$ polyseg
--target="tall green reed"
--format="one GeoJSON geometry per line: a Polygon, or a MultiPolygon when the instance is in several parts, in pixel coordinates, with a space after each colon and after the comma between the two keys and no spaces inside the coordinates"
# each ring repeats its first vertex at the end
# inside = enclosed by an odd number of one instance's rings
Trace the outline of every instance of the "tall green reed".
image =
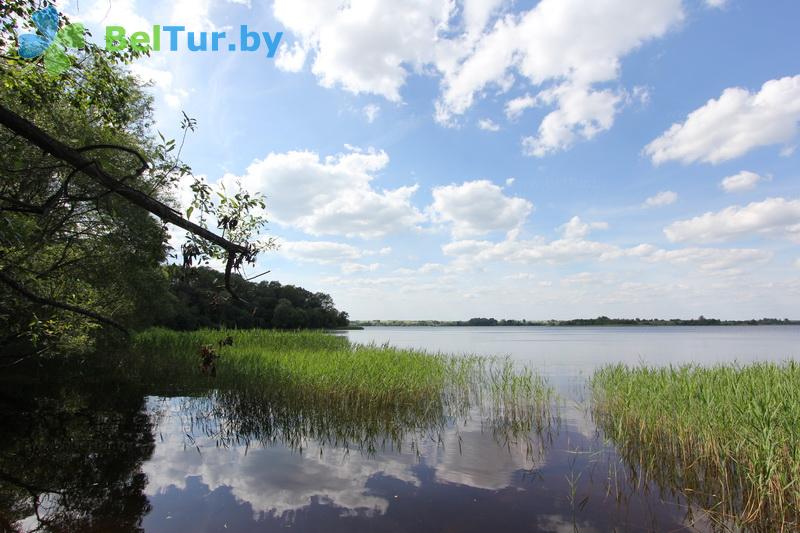
{"type": "Polygon", "coordinates": [[[795,530],[800,524],[800,364],[789,362],[784,364],[760,363],[744,366],[733,365],[705,367],[691,365],[665,368],[629,367],[620,364],[603,368],[593,375],[594,410],[598,425],[615,444],[629,466],[666,489],[678,492],[691,503],[704,509],[720,521],[763,531],[795,530]]]}
{"type": "Polygon", "coordinates": [[[477,411],[503,441],[526,438],[531,431],[539,433],[549,429],[555,418],[550,414],[555,395],[543,379],[528,369],[517,369],[509,359],[473,356],[457,356],[384,346],[352,344],[345,337],[316,332],[284,332],[265,330],[204,330],[186,333],[154,328],[136,336],[131,360],[145,380],[173,384],[179,394],[201,396],[190,411],[203,418],[213,418],[221,441],[244,432],[258,440],[275,440],[276,429],[290,446],[306,437],[330,444],[373,449],[386,437],[396,446],[407,433],[437,431],[450,420],[467,417],[477,411]],[[230,334],[233,345],[217,348],[220,354],[215,378],[200,375],[198,349],[206,344],[214,346],[230,334]],[[213,395],[211,403],[203,403],[210,389],[213,395]]]}

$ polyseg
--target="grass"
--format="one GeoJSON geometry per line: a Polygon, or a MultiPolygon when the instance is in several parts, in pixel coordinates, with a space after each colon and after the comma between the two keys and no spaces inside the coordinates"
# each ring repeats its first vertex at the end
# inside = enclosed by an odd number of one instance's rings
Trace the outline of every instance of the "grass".
{"type": "Polygon", "coordinates": [[[484,361],[476,357],[456,358],[410,350],[400,350],[378,346],[351,345],[346,338],[317,332],[283,332],[260,330],[177,332],[155,328],[139,335],[135,339],[135,349],[149,354],[172,366],[192,374],[197,374],[199,346],[214,345],[229,334],[233,340],[232,346],[219,348],[218,377],[220,382],[248,380],[303,393],[317,399],[338,399],[357,404],[394,405],[413,402],[454,389],[463,389],[475,376],[484,361]]]}
{"type": "Polygon", "coordinates": [[[277,432],[289,444],[302,442],[301,436],[336,445],[354,445],[367,450],[375,447],[376,440],[388,435],[393,445],[399,443],[406,432],[439,429],[450,419],[467,417],[477,406],[501,440],[513,440],[534,430],[540,432],[550,427],[554,393],[542,378],[528,369],[518,369],[509,359],[472,356],[457,356],[384,346],[351,344],[345,337],[312,331],[284,332],[268,330],[203,330],[191,332],[152,329],[137,335],[134,340],[134,352],[148,379],[178,385],[178,392],[195,391],[199,397],[211,387],[214,397],[208,408],[225,410],[220,418],[232,423],[227,434],[239,435],[246,433],[260,441],[274,440],[277,432]],[[198,352],[201,346],[215,344],[230,334],[233,344],[219,348],[216,377],[200,376],[198,352]]]}
{"type": "Polygon", "coordinates": [[[597,424],[615,444],[628,465],[664,488],[676,490],[691,503],[702,508],[721,523],[734,522],[737,526],[766,531],[793,530],[799,526],[800,508],[800,364],[789,362],[784,364],[761,363],[744,366],[731,365],[710,367],[688,366],[663,368],[631,367],[620,365],[604,367],[594,374],[592,380],[597,424]]]}

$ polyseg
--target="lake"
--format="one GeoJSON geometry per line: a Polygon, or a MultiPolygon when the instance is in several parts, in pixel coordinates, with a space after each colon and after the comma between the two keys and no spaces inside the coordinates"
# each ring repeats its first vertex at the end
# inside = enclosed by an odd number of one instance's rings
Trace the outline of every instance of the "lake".
{"type": "Polygon", "coordinates": [[[800,359],[800,326],[760,327],[635,327],[567,328],[515,327],[371,328],[343,333],[355,342],[384,344],[445,352],[509,356],[519,365],[530,365],[546,377],[560,395],[553,424],[525,435],[494,425],[479,413],[447,422],[435,430],[404,421],[408,430],[394,435],[375,434],[369,422],[306,414],[295,416],[291,408],[265,407],[233,393],[211,397],[141,384],[114,381],[78,382],[41,374],[24,384],[25,395],[2,393],[0,416],[5,442],[0,448],[0,528],[47,529],[74,531],[263,531],[289,529],[303,531],[513,531],[708,530],[712,526],[702,511],[686,504],[680,490],[637,478],[636,465],[627,465],[594,425],[586,379],[598,365],[618,363],[658,365],[800,359]]]}

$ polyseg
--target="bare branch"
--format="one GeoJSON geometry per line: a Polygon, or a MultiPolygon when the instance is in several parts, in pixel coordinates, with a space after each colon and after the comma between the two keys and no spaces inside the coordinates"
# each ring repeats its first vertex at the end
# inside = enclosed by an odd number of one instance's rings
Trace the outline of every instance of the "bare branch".
{"type": "Polygon", "coordinates": [[[270,273],[271,271],[272,270],[268,270],[261,273],[251,277],[245,278],[245,281],[251,281],[265,275],[270,273]]]}
{"type": "Polygon", "coordinates": [[[225,287],[228,292],[236,300],[241,302],[246,303],[244,300],[235,293],[231,286],[231,277],[232,271],[234,267],[236,256],[232,253],[228,253],[225,272],[225,287]]]}

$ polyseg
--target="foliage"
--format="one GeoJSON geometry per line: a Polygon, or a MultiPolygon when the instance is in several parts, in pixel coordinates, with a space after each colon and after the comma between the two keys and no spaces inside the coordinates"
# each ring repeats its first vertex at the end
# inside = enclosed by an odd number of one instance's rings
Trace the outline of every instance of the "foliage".
{"type": "Polygon", "coordinates": [[[223,273],[204,267],[182,268],[172,265],[164,268],[168,281],[168,306],[155,324],[178,330],[189,330],[218,327],[228,328],[331,329],[347,326],[349,322],[347,313],[336,310],[331,296],[320,292],[316,293],[291,285],[283,285],[276,281],[249,282],[238,275],[232,277],[232,286],[241,300],[234,299],[224,291],[223,273]]]}
{"type": "MultiPolygon", "coordinates": [[[[145,294],[164,286],[156,268],[165,257],[164,243],[166,236],[164,228],[147,213],[135,208],[113,195],[105,194],[90,180],[70,170],[18,137],[3,129],[0,133],[0,141],[4,146],[0,159],[2,209],[0,213],[0,269],[33,291],[59,301],[74,301],[97,312],[135,325],[139,317],[146,316],[148,304],[145,294]],[[47,204],[63,186],[65,193],[62,200],[47,204]]],[[[150,100],[138,87],[134,79],[122,73],[113,74],[109,64],[100,62],[87,73],[89,87],[95,82],[97,95],[78,100],[70,90],[58,86],[32,69],[25,70],[13,64],[4,64],[0,97],[3,102],[34,121],[59,130],[60,136],[75,145],[119,144],[138,147],[143,153],[153,153],[152,146],[140,136],[149,126],[150,100]],[[117,91],[103,91],[112,81],[117,91]]],[[[0,288],[0,304],[9,318],[2,332],[6,338],[30,340],[38,346],[66,349],[88,344],[90,333],[96,330],[96,325],[67,311],[46,309],[5,288],[0,288]]],[[[118,168],[121,175],[127,175],[139,164],[127,154],[98,149],[96,156],[106,168],[118,168]]],[[[132,180],[137,187],[151,188],[153,176],[143,175],[132,180]]]]}
{"type": "Polygon", "coordinates": [[[599,426],[618,448],[619,452],[633,471],[641,470],[639,479],[656,481],[662,488],[680,492],[689,502],[706,510],[721,522],[732,519],[750,529],[769,531],[796,529],[800,523],[800,487],[797,483],[800,470],[800,365],[791,362],[784,365],[761,363],[743,367],[735,366],[660,368],[609,366],[596,372],[592,380],[596,403],[595,412],[599,426]]]}
{"type": "MultiPolygon", "coordinates": [[[[77,169],[50,155],[8,127],[0,126],[0,317],[0,342],[14,347],[10,352],[37,350],[43,352],[71,352],[91,350],[95,340],[108,337],[99,322],[138,329],[159,320],[166,305],[153,295],[166,294],[168,283],[160,267],[167,257],[167,227],[150,213],[77,169]]],[[[174,204],[173,194],[176,186],[189,183],[195,193],[192,208],[203,229],[215,226],[228,241],[245,249],[247,253],[227,255],[233,268],[254,260],[258,251],[275,246],[269,238],[257,244],[249,242],[265,223],[262,197],[242,191],[215,190],[192,175],[190,167],[179,158],[187,133],[195,129],[196,121],[183,114],[181,143],[153,131],[152,102],[143,84],[128,71],[125,64],[143,54],[133,51],[110,53],[87,41],[83,48],[70,52],[70,66],[62,76],[48,74],[41,61],[25,61],[17,55],[17,33],[16,20],[29,21],[31,13],[42,6],[40,2],[14,0],[0,5],[0,98],[3,108],[31,122],[54,139],[73,147],[120,183],[155,200],[174,204]]],[[[185,262],[225,258],[225,249],[189,233],[183,249],[185,262]]],[[[69,21],[61,16],[62,27],[69,21]]]]}

